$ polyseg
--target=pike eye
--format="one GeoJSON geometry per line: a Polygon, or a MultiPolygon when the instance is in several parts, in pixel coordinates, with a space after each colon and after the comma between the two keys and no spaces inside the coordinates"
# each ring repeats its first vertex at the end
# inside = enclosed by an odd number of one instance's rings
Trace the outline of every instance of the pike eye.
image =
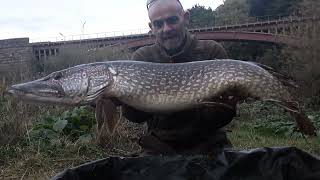
{"type": "Polygon", "coordinates": [[[54,80],[58,80],[62,78],[62,73],[57,73],[53,78],[54,80]]]}

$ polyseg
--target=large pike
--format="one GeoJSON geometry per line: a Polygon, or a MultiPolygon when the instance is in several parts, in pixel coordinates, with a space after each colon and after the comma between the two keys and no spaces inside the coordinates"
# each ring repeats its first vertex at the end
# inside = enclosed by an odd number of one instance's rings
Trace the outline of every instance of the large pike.
{"type": "Polygon", "coordinates": [[[52,73],[46,77],[33,81],[21,84],[14,85],[9,88],[7,92],[21,99],[47,103],[54,103],[75,105],[88,104],[100,97],[115,98],[121,102],[137,109],[148,112],[166,113],[206,105],[224,105],[223,100],[232,97],[241,100],[251,97],[258,100],[275,102],[289,111],[293,116],[298,126],[303,133],[310,135],[316,135],[316,130],[312,123],[302,111],[296,101],[290,94],[286,86],[275,76],[265,68],[253,63],[236,60],[224,59],[219,60],[211,60],[173,64],[141,62],[137,61],[114,61],[102,62],[80,65],[52,73]]]}

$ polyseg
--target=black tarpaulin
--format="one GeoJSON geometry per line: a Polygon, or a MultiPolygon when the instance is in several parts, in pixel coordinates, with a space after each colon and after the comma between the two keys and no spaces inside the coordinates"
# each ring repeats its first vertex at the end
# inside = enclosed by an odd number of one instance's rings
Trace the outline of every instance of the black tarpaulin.
{"type": "Polygon", "coordinates": [[[80,166],[65,170],[51,179],[56,180],[83,180],[87,179],[98,180],[162,180],[217,180],[251,180],[255,179],[264,180],[320,180],[320,158],[293,147],[287,147],[285,148],[261,148],[248,151],[244,151],[226,150],[216,157],[200,156],[193,156],[185,157],[179,156],[171,157],[162,156],[128,157],[124,158],[118,157],[111,157],[84,164],[80,166]]]}

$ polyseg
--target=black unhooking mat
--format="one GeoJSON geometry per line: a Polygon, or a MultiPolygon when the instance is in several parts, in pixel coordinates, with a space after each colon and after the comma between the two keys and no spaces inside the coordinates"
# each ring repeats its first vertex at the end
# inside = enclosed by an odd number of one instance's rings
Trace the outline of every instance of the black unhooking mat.
{"type": "Polygon", "coordinates": [[[97,180],[172,180],[254,180],[258,179],[260,180],[320,180],[320,158],[293,147],[287,147],[285,148],[262,148],[249,151],[240,151],[226,150],[218,156],[214,158],[205,156],[198,156],[186,157],[178,156],[174,157],[154,156],[128,158],[114,157],[107,158],[92,162],[70,169],[66,170],[52,178],[54,180],[84,180],[86,179],[97,180]]]}

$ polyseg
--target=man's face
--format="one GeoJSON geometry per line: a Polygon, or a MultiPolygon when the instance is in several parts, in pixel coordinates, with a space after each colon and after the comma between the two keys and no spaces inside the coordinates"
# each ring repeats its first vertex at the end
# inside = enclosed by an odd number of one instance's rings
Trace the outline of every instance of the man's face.
{"type": "Polygon", "coordinates": [[[157,42],[161,45],[167,50],[174,50],[181,46],[184,40],[186,33],[186,25],[188,20],[187,15],[182,8],[178,3],[174,1],[164,3],[160,3],[156,3],[150,7],[149,12],[150,23],[150,27],[153,33],[156,37],[157,42]]]}

